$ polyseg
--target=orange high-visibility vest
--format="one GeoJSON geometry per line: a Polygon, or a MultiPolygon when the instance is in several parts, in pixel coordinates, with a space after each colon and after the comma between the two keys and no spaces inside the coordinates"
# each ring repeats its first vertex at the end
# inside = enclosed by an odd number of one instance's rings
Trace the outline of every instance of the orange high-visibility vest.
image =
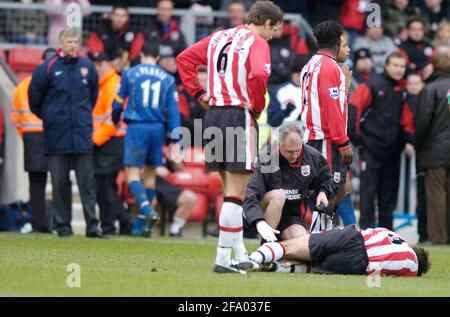
{"type": "Polygon", "coordinates": [[[94,131],[93,136],[93,142],[98,146],[100,146],[107,142],[111,137],[116,136],[116,137],[125,135],[126,128],[125,123],[121,121],[118,130],[112,121],[112,104],[117,91],[117,89],[120,83],[120,77],[114,69],[112,69],[104,74],[99,80],[99,95],[95,106],[93,110],[93,127],[94,131]]]}
{"type": "Polygon", "coordinates": [[[28,76],[18,84],[16,88],[13,93],[13,111],[11,112],[10,119],[15,123],[17,131],[22,138],[24,132],[43,132],[42,120],[41,120],[31,112],[29,105],[28,96],[28,90],[32,77],[28,76]]]}

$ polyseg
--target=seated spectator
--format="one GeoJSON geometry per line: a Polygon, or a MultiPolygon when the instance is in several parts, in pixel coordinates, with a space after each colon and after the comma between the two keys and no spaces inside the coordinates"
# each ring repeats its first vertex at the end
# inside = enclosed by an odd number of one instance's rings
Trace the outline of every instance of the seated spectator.
{"type": "Polygon", "coordinates": [[[424,0],[421,9],[422,14],[425,19],[430,25],[428,36],[431,39],[437,30],[438,30],[439,24],[445,20],[450,21],[450,9],[449,5],[448,0],[424,0]]]}
{"type": "Polygon", "coordinates": [[[273,127],[278,127],[285,121],[292,121],[299,120],[298,115],[300,112],[294,117],[289,117],[296,107],[299,111],[301,107],[301,99],[298,97],[301,96],[300,73],[307,61],[306,57],[302,59],[298,59],[290,68],[290,80],[280,85],[271,93],[269,106],[268,107],[268,124],[273,127]]]}
{"type": "Polygon", "coordinates": [[[431,45],[424,39],[425,33],[425,22],[420,18],[414,18],[409,20],[407,24],[408,36],[407,40],[402,42],[399,48],[400,52],[406,56],[407,60],[407,72],[415,71],[417,72],[421,72],[428,62],[433,52],[431,45]]]}
{"type": "MultiPolygon", "coordinates": [[[[22,44],[46,44],[46,39],[45,35],[47,28],[46,17],[44,11],[40,10],[6,10],[5,15],[5,20],[1,22],[6,31],[7,41],[10,42],[22,44]]],[[[29,3],[39,1],[26,1],[29,3]]]]}
{"type": "Polygon", "coordinates": [[[227,11],[228,13],[228,18],[220,22],[218,28],[214,31],[235,27],[244,23],[246,11],[246,7],[243,1],[237,0],[233,0],[229,1],[225,1],[228,5],[224,6],[224,0],[222,3],[222,10],[227,11]]]}
{"type": "Polygon", "coordinates": [[[174,4],[172,0],[159,0],[156,8],[157,14],[154,20],[148,25],[147,30],[138,34],[136,40],[133,44],[130,53],[130,60],[134,61],[137,57],[144,42],[160,42],[158,65],[173,75],[177,75],[177,66],[175,57],[186,48],[186,44],[184,36],[179,25],[173,16],[174,4]]]}
{"type": "Polygon", "coordinates": [[[383,35],[383,23],[379,26],[373,26],[367,28],[365,36],[358,36],[354,43],[353,50],[356,51],[362,48],[368,49],[372,57],[373,63],[373,67],[376,73],[381,73],[384,71],[384,67],[387,55],[397,50],[397,48],[391,38],[387,36],[383,35]]]}
{"type": "Polygon", "coordinates": [[[414,17],[419,17],[421,13],[420,9],[410,3],[410,0],[393,0],[390,5],[384,12],[384,27],[387,35],[393,38],[397,38],[398,37],[400,41],[405,41],[407,38],[407,33],[405,28],[408,20],[414,17]]]}
{"type": "Polygon", "coordinates": [[[59,44],[59,33],[67,27],[67,19],[68,15],[65,9],[70,3],[77,4],[81,6],[81,12],[84,17],[90,14],[90,4],[89,0],[45,0],[44,4],[64,6],[63,8],[54,8],[45,10],[48,19],[48,23],[47,40],[49,45],[56,46],[59,44]]]}
{"type": "Polygon", "coordinates": [[[312,51],[315,51],[316,47],[315,43],[313,41],[309,41],[301,35],[299,27],[285,22],[282,28],[274,32],[272,40],[268,42],[270,47],[271,57],[271,68],[272,72],[268,82],[269,92],[273,90],[277,86],[289,81],[291,76],[291,68],[292,64],[296,58],[300,58],[302,56],[309,56],[312,51]]]}
{"type": "Polygon", "coordinates": [[[373,63],[369,49],[361,48],[354,53],[353,76],[354,79],[356,80],[358,84],[366,82],[370,79],[373,74],[373,63]]]}
{"type": "Polygon", "coordinates": [[[90,33],[89,42],[89,52],[94,53],[104,51],[113,59],[113,65],[120,73],[128,66],[129,52],[132,44],[135,39],[137,33],[130,25],[130,18],[126,4],[121,2],[116,2],[104,23],[98,30],[90,33]]]}
{"type": "Polygon", "coordinates": [[[196,41],[200,40],[210,34],[210,30],[214,23],[214,19],[211,15],[213,9],[211,5],[207,1],[197,0],[191,0],[192,4],[189,8],[193,13],[201,13],[205,16],[196,16],[196,41]]]}
{"type": "Polygon", "coordinates": [[[450,21],[444,20],[439,25],[434,35],[433,46],[435,46],[438,44],[445,44],[450,45],[450,21]]]}
{"type": "Polygon", "coordinates": [[[171,157],[166,157],[166,162],[165,166],[161,166],[156,169],[156,194],[157,200],[164,209],[168,210],[171,216],[172,220],[169,232],[169,236],[174,237],[182,237],[182,229],[188,220],[196,201],[197,197],[194,192],[171,184],[166,181],[167,176],[172,172],[183,169],[182,163],[176,163],[169,158],[171,157]]]}

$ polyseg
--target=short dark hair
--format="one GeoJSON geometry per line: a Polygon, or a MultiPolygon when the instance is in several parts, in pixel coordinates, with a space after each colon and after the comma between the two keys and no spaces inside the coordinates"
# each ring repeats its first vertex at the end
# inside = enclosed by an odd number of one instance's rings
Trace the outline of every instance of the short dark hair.
{"type": "Polygon", "coordinates": [[[143,43],[142,47],[140,52],[145,56],[157,57],[159,54],[159,43],[156,41],[147,42],[149,41],[143,43]]]}
{"type": "Polygon", "coordinates": [[[256,1],[251,7],[249,11],[246,19],[246,23],[250,24],[259,25],[263,25],[267,20],[271,20],[271,25],[273,26],[283,21],[283,13],[280,7],[276,5],[270,1],[256,1]]]}
{"type": "Polygon", "coordinates": [[[413,250],[416,254],[418,261],[418,276],[421,276],[429,271],[431,264],[429,260],[429,255],[427,251],[421,247],[415,246],[411,248],[413,249],[413,250]]]}
{"type": "Polygon", "coordinates": [[[119,0],[114,2],[113,7],[111,12],[112,12],[119,8],[126,10],[128,13],[128,6],[126,2],[122,0],[119,0]]]}
{"type": "Polygon", "coordinates": [[[406,62],[406,56],[401,53],[397,51],[390,53],[386,58],[386,65],[389,64],[391,59],[394,58],[398,58],[405,59],[406,62]]]}
{"type": "Polygon", "coordinates": [[[341,40],[341,36],[343,33],[343,29],[341,25],[337,22],[330,20],[322,22],[315,26],[314,31],[314,37],[316,38],[317,44],[319,49],[333,49],[339,45],[341,40]]]}
{"type": "Polygon", "coordinates": [[[411,18],[407,21],[406,26],[409,29],[412,23],[417,22],[421,23],[425,30],[426,24],[425,20],[419,17],[416,16],[411,18]]]}

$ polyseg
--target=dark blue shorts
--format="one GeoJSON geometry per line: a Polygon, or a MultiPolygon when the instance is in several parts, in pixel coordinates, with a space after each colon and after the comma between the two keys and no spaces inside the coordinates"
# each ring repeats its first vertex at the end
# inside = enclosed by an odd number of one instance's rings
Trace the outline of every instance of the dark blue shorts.
{"type": "Polygon", "coordinates": [[[129,123],[127,127],[127,131],[125,139],[124,165],[129,166],[142,168],[145,165],[154,167],[161,166],[163,161],[163,155],[162,151],[165,141],[165,128],[163,124],[159,123],[129,123]]]}

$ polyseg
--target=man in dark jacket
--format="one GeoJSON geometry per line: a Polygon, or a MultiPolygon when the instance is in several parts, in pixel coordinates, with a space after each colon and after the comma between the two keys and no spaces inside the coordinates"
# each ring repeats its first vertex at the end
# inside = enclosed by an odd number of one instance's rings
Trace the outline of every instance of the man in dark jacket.
{"type": "Polygon", "coordinates": [[[360,146],[361,170],[361,208],[360,227],[364,229],[377,225],[392,230],[393,225],[392,214],[396,205],[399,182],[400,156],[406,142],[412,143],[412,135],[405,132],[409,129],[402,129],[402,122],[405,126],[408,121],[402,119],[409,109],[405,103],[405,91],[401,84],[401,80],[404,76],[406,65],[406,60],[402,54],[395,52],[388,55],[384,74],[373,78],[366,83],[360,84],[351,97],[349,103],[349,134],[353,145],[360,146]],[[375,221],[375,198],[378,198],[378,222],[375,221]]]}
{"type": "MultiPolygon", "coordinates": [[[[286,122],[279,127],[279,152],[273,154],[279,157],[279,168],[274,168],[267,164],[259,161],[250,179],[247,189],[243,207],[245,220],[251,225],[255,226],[262,238],[267,241],[277,241],[275,234],[281,234],[282,240],[291,239],[307,233],[306,229],[310,225],[312,214],[309,205],[309,193],[312,189],[316,195],[316,208],[322,203],[326,206],[328,205],[328,198],[332,198],[336,194],[332,183],[331,174],[327,161],[318,151],[307,145],[302,144],[303,133],[298,122],[286,122]]],[[[273,164],[273,160],[267,163],[273,164]]]]}
{"type": "Polygon", "coordinates": [[[434,72],[427,81],[427,85],[418,96],[416,119],[415,117],[416,130],[415,135],[416,147],[418,154],[419,166],[427,169],[425,179],[428,215],[427,219],[428,223],[428,235],[431,242],[436,243],[450,243],[450,61],[450,54],[440,53],[433,57],[432,61],[434,72]]]}
{"type": "Polygon", "coordinates": [[[98,228],[98,220],[95,215],[95,183],[92,154],[93,147],[92,136],[92,112],[98,96],[98,77],[95,67],[89,59],[76,56],[80,38],[77,29],[66,29],[60,33],[61,48],[59,55],[39,66],[35,71],[28,91],[30,107],[33,113],[43,120],[45,155],[49,157],[49,168],[51,175],[53,201],[55,212],[56,229],[60,237],[72,235],[70,206],[68,206],[67,192],[70,185],[69,174],[71,167],[75,169],[86,222],[86,236],[91,237],[103,237],[98,228]]]}
{"type": "Polygon", "coordinates": [[[130,18],[126,4],[119,1],[114,6],[108,17],[101,26],[89,35],[89,51],[93,53],[101,52],[105,52],[112,58],[114,67],[119,71],[123,71],[127,65],[129,59],[131,60],[129,54],[131,47],[135,40],[138,32],[137,32],[135,27],[130,26],[130,18]]]}
{"type": "Polygon", "coordinates": [[[156,8],[157,14],[155,18],[146,28],[146,30],[138,34],[135,41],[133,42],[130,53],[130,60],[137,64],[136,60],[138,59],[140,51],[144,42],[155,42],[159,43],[159,54],[158,65],[176,77],[178,71],[175,58],[179,54],[186,48],[186,44],[184,36],[180,28],[173,15],[174,4],[172,0],[159,0],[156,8]]]}
{"type": "Polygon", "coordinates": [[[432,55],[433,51],[432,45],[425,40],[425,21],[418,17],[416,17],[409,20],[407,24],[408,37],[406,41],[402,42],[399,47],[400,52],[404,54],[408,61],[407,65],[408,67],[408,72],[414,71],[421,73],[423,69],[427,64],[432,55]]]}

